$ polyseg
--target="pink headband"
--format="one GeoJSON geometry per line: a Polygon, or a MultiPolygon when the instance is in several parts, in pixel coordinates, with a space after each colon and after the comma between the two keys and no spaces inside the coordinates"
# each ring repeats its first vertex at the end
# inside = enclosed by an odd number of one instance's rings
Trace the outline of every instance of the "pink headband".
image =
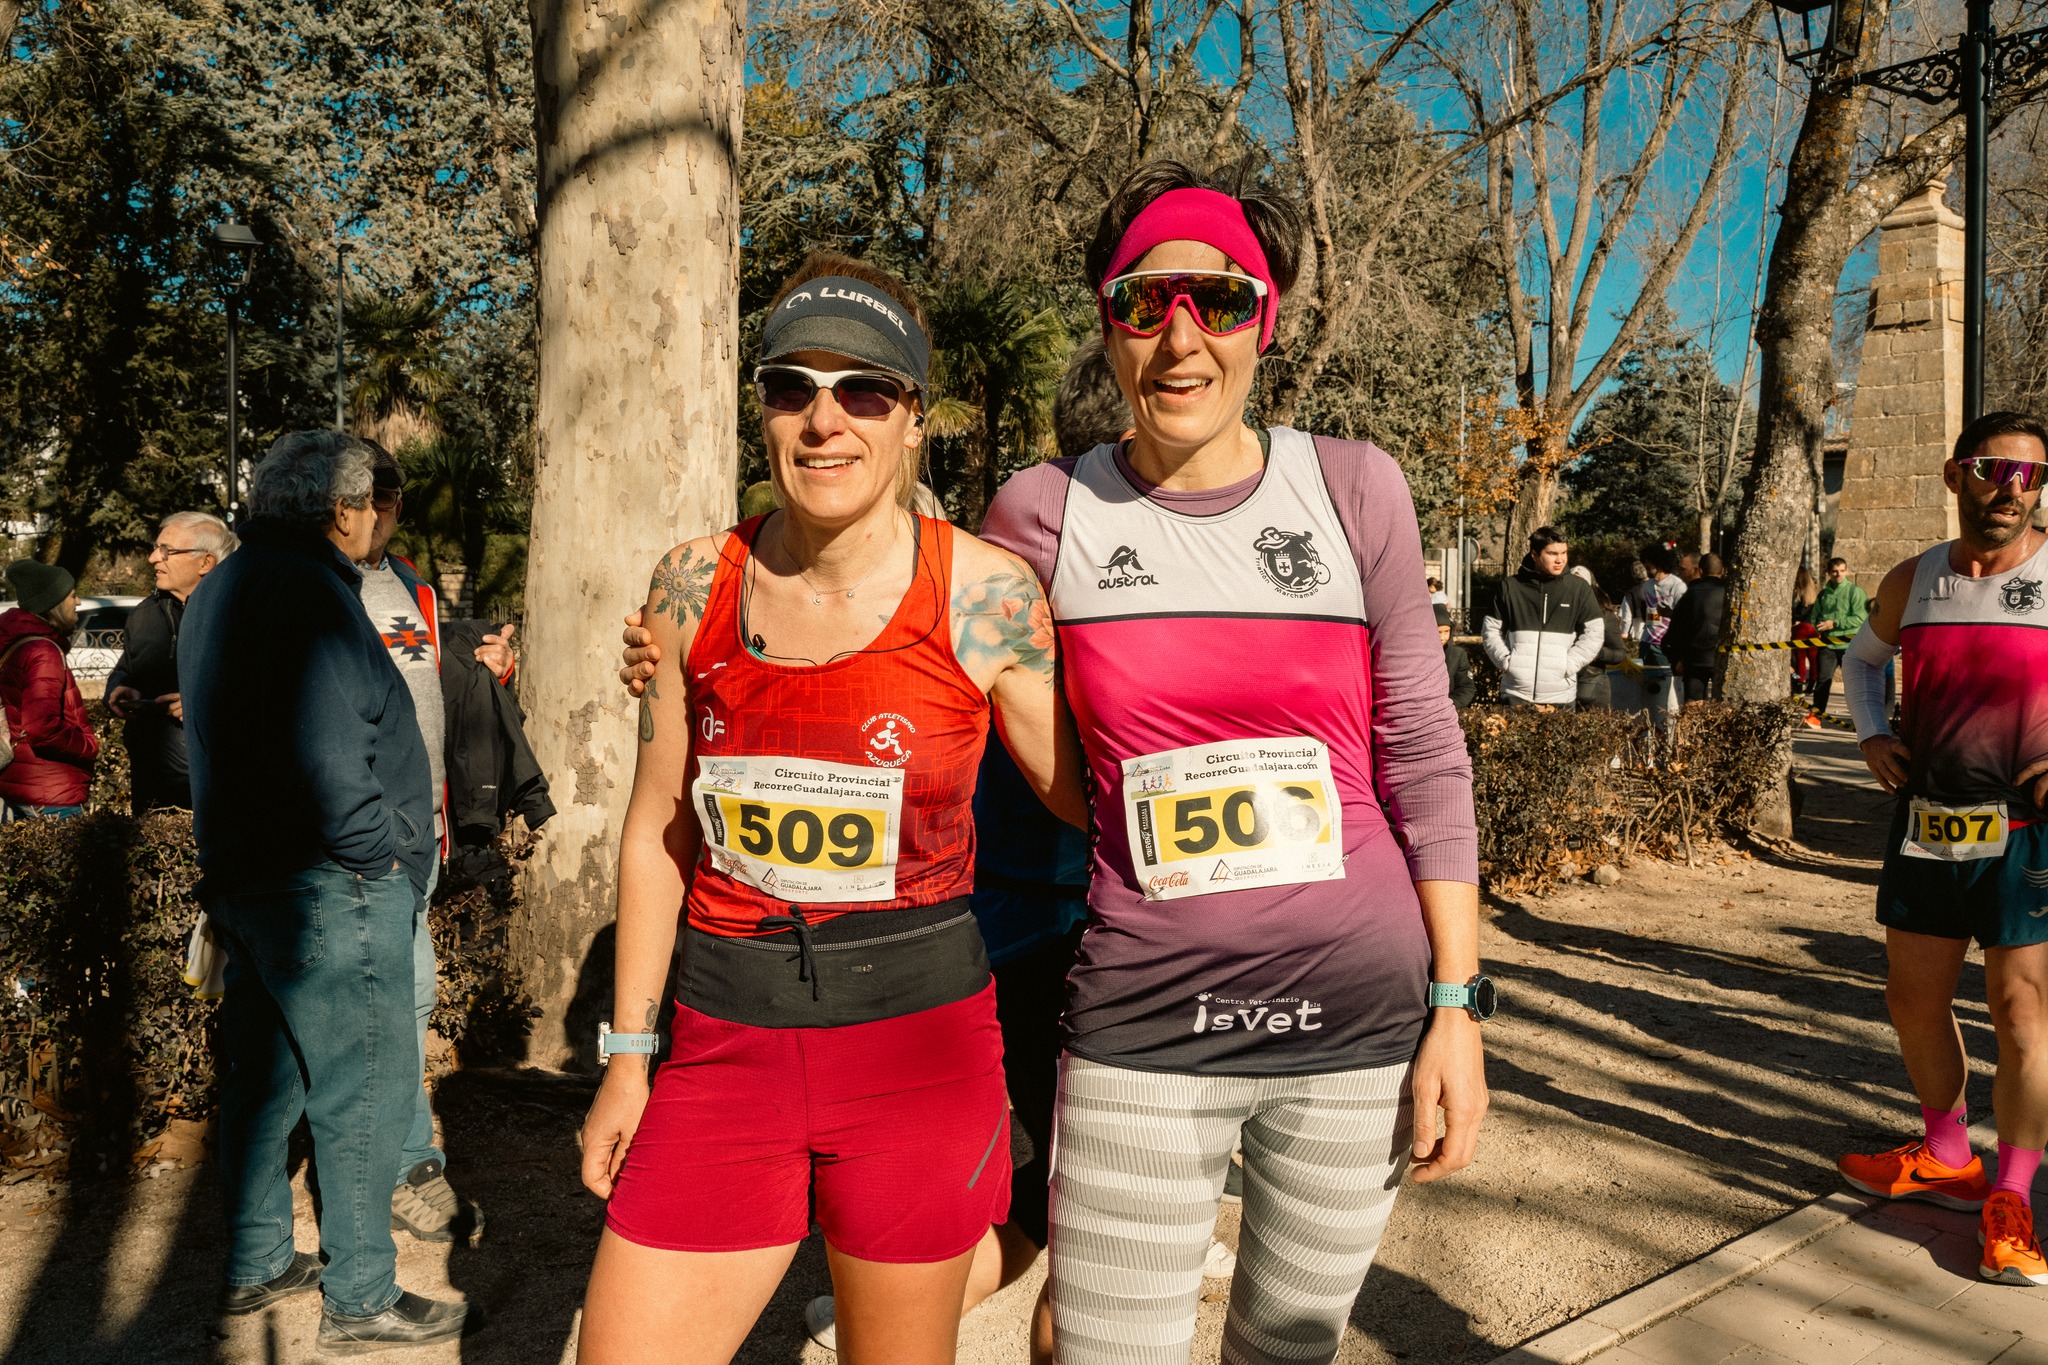
{"type": "Polygon", "coordinates": [[[1259,345],[1262,352],[1270,345],[1275,326],[1280,291],[1273,282],[1264,250],[1246,219],[1241,203],[1233,196],[1211,189],[1185,188],[1168,191],[1151,202],[1133,220],[1118,243],[1104,281],[1120,275],[1152,249],[1167,241],[1184,240],[1201,242],[1222,251],[1245,272],[1267,285],[1259,345]]]}

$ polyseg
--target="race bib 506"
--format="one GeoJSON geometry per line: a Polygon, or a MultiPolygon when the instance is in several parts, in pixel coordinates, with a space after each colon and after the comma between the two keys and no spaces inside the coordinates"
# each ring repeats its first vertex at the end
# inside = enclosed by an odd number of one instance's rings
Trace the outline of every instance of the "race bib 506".
{"type": "Polygon", "coordinates": [[[1171,899],[1230,890],[1343,878],[1342,806],[1332,779],[1326,746],[1312,738],[1295,736],[1218,742],[1133,758],[1123,764],[1123,797],[1130,848],[1139,885],[1150,899],[1171,899]]]}
{"type": "Polygon", "coordinates": [[[903,788],[903,772],[773,756],[703,759],[691,792],[713,869],[776,897],[804,903],[876,901],[894,898],[903,788]]]}

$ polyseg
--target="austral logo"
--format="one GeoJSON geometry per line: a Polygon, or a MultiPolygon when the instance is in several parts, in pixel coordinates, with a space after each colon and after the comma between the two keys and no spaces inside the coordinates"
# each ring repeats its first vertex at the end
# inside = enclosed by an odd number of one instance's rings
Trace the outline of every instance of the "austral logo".
{"type": "Polygon", "coordinates": [[[1288,532],[1267,526],[1252,545],[1259,556],[1260,573],[1276,588],[1290,596],[1305,597],[1313,594],[1330,579],[1330,572],[1311,543],[1311,532],[1288,532]]]}
{"type": "Polygon", "coordinates": [[[2042,580],[2015,578],[2007,582],[2001,589],[2002,604],[2007,613],[2018,614],[2032,613],[2040,609],[2045,601],[2042,580]]]}
{"type": "Polygon", "coordinates": [[[1140,586],[1157,586],[1157,578],[1145,571],[1134,548],[1126,545],[1120,545],[1106,564],[1102,566],[1105,575],[1098,583],[1098,589],[1107,589],[1140,586]]]}

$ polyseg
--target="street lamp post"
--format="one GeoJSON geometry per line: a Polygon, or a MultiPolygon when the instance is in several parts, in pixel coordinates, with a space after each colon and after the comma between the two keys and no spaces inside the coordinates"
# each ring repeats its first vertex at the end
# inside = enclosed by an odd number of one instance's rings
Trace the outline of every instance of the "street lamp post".
{"type": "Polygon", "coordinates": [[[1967,0],[1966,28],[1954,49],[1864,72],[1853,71],[1871,1],[1839,4],[1831,0],[1772,0],[1780,41],[1787,59],[1807,70],[1817,90],[1838,93],[1858,84],[1875,87],[1934,105],[1959,99],[1965,119],[1965,283],[1964,422],[1974,421],[1983,412],[1985,311],[1988,288],[1988,142],[1990,102],[1999,87],[2010,80],[2024,81],[2048,69],[2048,26],[2000,37],[1991,21],[1991,0],[1967,0]],[[1797,47],[1784,28],[1786,15],[1797,17],[1804,48],[1797,47]],[[1824,37],[1816,43],[1812,29],[1820,12],[1826,11],[1824,37]]]}
{"type": "Polygon", "coordinates": [[[337,236],[335,251],[336,268],[335,285],[336,328],[335,337],[335,429],[346,432],[346,391],[344,361],[345,317],[345,291],[344,256],[350,245],[337,236]]]}
{"type": "Polygon", "coordinates": [[[226,369],[227,425],[225,501],[228,518],[232,523],[237,513],[239,460],[238,445],[239,410],[237,341],[239,302],[253,272],[254,252],[261,243],[248,225],[232,219],[216,226],[213,232],[213,248],[224,269],[227,317],[226,369]]]}

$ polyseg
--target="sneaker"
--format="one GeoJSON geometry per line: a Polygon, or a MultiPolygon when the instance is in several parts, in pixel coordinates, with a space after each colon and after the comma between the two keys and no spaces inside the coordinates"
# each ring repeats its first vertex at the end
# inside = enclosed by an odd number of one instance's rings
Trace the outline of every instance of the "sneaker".
{"type": "Polygon", "coordinates": [[[2034,1230],[2032,1211],[2015,1192],[2002,1190],[1993,1193],[1985,1203],[1979,1230],[1979,1241],[1984,1250],[1978,1272],[1984,1280],[2017,1285],[2048,1286],[2048,1264],[2034,1230]]]}
{"type": "Polygon", "coordinates": [[[467,1238],[480,1229],[481,1213],[474,1205],[464,1206],[448,1182],[439,1159],[430,1159],[416,1166],[394,1190],[391,1229],[408,1233],[422,1241],[444,1243],[467,1238]]]}
{"type": "Polygon", "coordinates": [[[1243,1168],[1240,1161],[1233,1160],[1228,1167],[1222,1195],[1222,1203],[1241,1203],[1243,1192],[1243,1168]]]}
{"type": "Polygon", "coordinates": [[[341,1354],[360,1354],[379,1350],[409,1347],[452,1339],[461,1335],[470,1316],[467,1302],[440,1302],[402,1291],[397,1301],[381,1313],[365,1316],[343,1315],[328,1309],[323,1312],[317,1338],[319,1351],[341,1354]]]}
{"type": "Polygon", "coordinates": [[[1823,722],[1818,714],[1809,712],[1805,718],[1804,722],[1807,727],[1817,730],[1823,728],[1823,722]]]}
{"type": "Polygon", "coordinates": [[[229,1286],[223,1296],[221,1312],[231,1317],[257,1312],[281,1300],[299,1294],[316,1290],[320,1287],[322,1266],[318,1255],[305,1252],[295,1252],[291,1265],[278,1276],[262,1284],[229,1286]]]}
{"type": "Polygon", "coordinates": [[[1917,1200],[1956,1210],[1975,1211],[1982,1207],[1991,1187],[1980,1158],[1973,1155],[1965,1168],[1951,1168],[1942,1164],[1926,1152],[1924,1142],[1916,1142],[1875,1155],[1848,1154],[1837,1161],[1837,1168],[1847,1183],[1860,1190],[1887,1199],[1917,1200]]]}
{"type": "Polygon", "coordinates": [[[804,1324],[806,1332],[810,1339],[825,1349],[836,1353],[835,1305],[833,1295],[823,1295],[809,1300],[804,1311],[804,1324]]]}
{"type": "Polygon", "coordinates": [[[1228,1279],[1233,1277],[1238,1258],[1230,1249],[1212,1237],[1206,1253],[1202,1274],[1205,1279],[1228,1279]]]}

